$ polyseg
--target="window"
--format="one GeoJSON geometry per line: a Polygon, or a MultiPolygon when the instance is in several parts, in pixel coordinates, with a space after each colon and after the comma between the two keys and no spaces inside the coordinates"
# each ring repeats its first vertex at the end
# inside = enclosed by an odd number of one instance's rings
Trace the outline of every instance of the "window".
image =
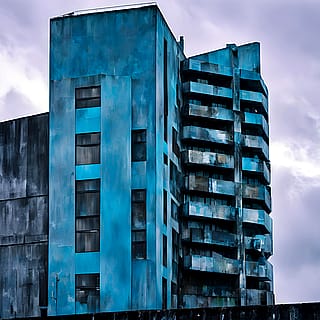
{"type": "Polygon", "coordinates": [[[99,274],[76,274],[76,302],[79,302],[81,304],[87,304],[88,308],[88,311],[93,312],[99,311],[100,307],[100,278],[99,274]]]}
{"type": "Polygon", "coordinates": [[[165,165],[168,165],[168,157],[164,152],[163,156],[163,160],[165,165]]]}
{"type": "Polygon", "coordinates": [[[167,236],[165,235],[163,235],[163,266],[167,267],[167,236]]]}
{"type": "Polygon", "coordinates": [[[171,217],[177,221],[178,219],[178,207],[174,200],[171,199],[171,217]]]}
{"type": "Polygon", "coordinates": [[[167,309],[167,279],[163,278],[162,279],[162,309],[167,309]]]}
{"type": "Polygon", "coordinates": [[[87,133],[83,134],[77,134],[76,137],[76,165],[91,164],[96,164],[100,163],[100,133],[87,133]]]}
{"type": "Polygon", "coordinates": [[[78,108],[97,107],[101,106],[101,86],[93,86],[89,87],[77,88],[75,90],[75,107],[78,108]]]}
{"type": "Polygon", "coordinates": [[[175,155],[179,158],[180,154],[180,150],[177,140],[178,142],[178,134],[175,128],[173,126],[172,129],[172,150],[175,155]]]}
{"type": "Polygon", "coordinates": [[[178,292],[177,288],[177,284],[173,282],[171,282],[171,308],[177,308],[177,296],[178,292]]]}
{"type": "Polygon", "coordinates": [[[179,235],[173,228],[172,231],[172,279],[176,281],[177,281],[178,275],[178,270],[179,252],[179,235]]]}
{"type": "Polygon", "coordinates": [[[146,257],[146,189],[137,189],[132,191],[131,199],[131,213],[132,223],[131,221],[132,229],[132,259],[145,259],[146,257]]]}
{"type": "Polygon", "coordinates": [[[163,222],[166,226],[167,224],[167,191],[165,190],[163,190],[163,222]]]}
{"type": "Polygon", "coordinates": [[[100,250],[100,179],[95,179],[93,180],[82,180],[76,181],[76,252],[92,252],[100,250]]]}
{"type": "Polygon", "coordinates": [[[132,161],[146,161],[146,130],[135,130],[133,131],[132,132],[132,140],[131,157],[132,161]]]}

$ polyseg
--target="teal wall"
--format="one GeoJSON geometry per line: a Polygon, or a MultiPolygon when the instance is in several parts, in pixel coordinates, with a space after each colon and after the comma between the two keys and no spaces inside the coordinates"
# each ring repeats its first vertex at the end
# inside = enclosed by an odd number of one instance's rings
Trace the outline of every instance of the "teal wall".
{"type": "Polygon", "coordinates": [[[163,151],[171,157],[171,126],[179,126],[175,110],[175,94],[179,60],[182,55],[176,42],[156,6],[150,6],[144,8],[56,18],[51,20],[50,46],[50,143],[49,166],[49,236],[48,315],[62,314],[85,313],[89,311],[84,304],[75,301],[75,274],[100,273],[100,311],[119,311],[135,309],[159,309],[162,305],[162,276],[168,278],[168,307],[170,307],[170,271],[162,266],[162,234],[168,234],[168,263],[170,258],[171,225],[178,229],[177,224],[170,220],[170,196],[168,200],[168,223],[166,228],[163,224],[162,189],[168,188],[167,173],[163,179],[163,172],[167,169],[163,162],[163,151]],[[101,178],[100,231],[100,252],[75,253],[75,180],[90,179],[101,178]],[[146,188],[147,258],[143,260],[131,259],[131,189],[146,188]],[[75,133],[101,132],[101,164],[75,166],[75,133]],[[163,37],[168,40],[169,100],[168,144],[163,143],[163,37]],[[101,84],[101,107],[93,108],[75,109],[75,88],[101,84]],[[147,129],[147,161],[131,163],[131,132],[135,129],[147,129]]]}

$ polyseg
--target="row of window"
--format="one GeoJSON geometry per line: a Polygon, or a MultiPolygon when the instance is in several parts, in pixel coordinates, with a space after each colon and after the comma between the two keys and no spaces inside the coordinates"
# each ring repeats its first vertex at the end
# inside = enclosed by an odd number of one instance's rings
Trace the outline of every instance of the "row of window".
{"type": "MultiPolygon", "coordinates": [[[[100,163],[101,136],[100,131],[96,133],[91,133],[77,134],[75,140],[76,150],[76,165],[92,164],[96,164],[100,163]]],[[[135,162],[136,161],[146,161],[146,130],[132,130],[132,145],[131,160],[135,162]]]]}
{"type": "MultiPolygon", "coordinates": [[[[76,302],[79,302],[81,304],[87,304],[88,311],[95,312],[99,311],[100,307],[100,274],[76,274],[76,302]]],[[[162,280],[162,308],[165,309],[167,308],[167,279],[163,277],[162,280]]],[[[176,296],[177,292],[177,287],[175,283],[171,281],[171,294],[176,296]]]]}

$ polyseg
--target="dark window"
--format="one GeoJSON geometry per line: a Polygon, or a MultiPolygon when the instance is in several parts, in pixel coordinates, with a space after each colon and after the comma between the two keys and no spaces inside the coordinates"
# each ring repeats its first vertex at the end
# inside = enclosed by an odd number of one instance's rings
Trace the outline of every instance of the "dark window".
{"type": "Polygon", "coordinates": [[[75,107],[78,108],[97,107],[101,106],[101,86],[91,86],[93,87],[89,87],[77,88],[75,90],[75,107]]]}
{"type": "Polygon", "coordinates": [[[180,193],[179,195],[180,178],[180,174],[176,165],[170,159],[170,190],[173,195],[178,199],[179,199],[180,193]]]}
{"type": "Polygon", "coordinates": [[[100,179],[95,179],[93,180],[82,180],[76,181],[76,252],[91,252],[100,250],[100,179]]]}
{"type": "Polygon", "coordinates": [[[171,199],[171,217],[176,220],[178,220],[178,207],[174,200],[171,199]]]}
{"type": "Polygon", "coordinates": [[[178,275],[178,269],[179,251],[179,236],[177,232],[173,229],[172,230],[172,279],[176,281],[177,281],[178,275]]]}
{"type": "Polygon", "coordinates": [[[163,156],[163,160],[165,165],[168,165],[168,157],[164,152],[163,156]]]}
{"type": "Polygon", "coordinates": [[[87,133],[83,134],[77,134],[76,137],[76,165],[89,164],[95,164],[100,163],[100,133],[87,133]]]}
{"type": "Polygon", "coordinates": [[[162,278],[162,309],[167,309],[167,280],[164,278],[162,278]]]}
{"type": "Polygon", "coordinates": [[[136,190],[132,190],[131,210],[131,214],[132,222],[131,220],[132,228],[132,259],[145,259],[146,257],[146,189],[138,189],[136,190]]]}
{"type": "Polygon", "coordinates": [[[166,226],[167,224],[167,191],[165,190],[163,190],[163,222],[166,226]]]}
{"type": "Polygon", "coordinates": [[[83,304],[87,304],[88,308],[88,311],[93,312],[99,311],[100,307],[100,278],[99,274],[76,274],[76,302],[83,304]]]}
{"type": "Polygon", "coordinates": [[[133,131],[132,132],[132,140],[131,157],[132,161],[146,161],[146,130],[135,130],[133,131]]]}
{"type": "Polygon", "coordinates": [[[163,235],[163,266],[167,267],[167,236],[165,235],[163,235]]]}
{"type": "Polygon", "coordinates": [[[171,282],[171,308],[177,308],[177,293],[178,295],[177,288],[177,284],[173,282],[171,282]]]}
{"type": "Polygon", "coordinates": [[[163,61],[163,86],[164,94],[163,98],[164,102],[164,141],[167,142],[167,138],[168,132],[167,134],[168,120],[168,73],[168,64],[167,60],[168,54],[167,46],[167,42],[164,38],[163,61]]]}
{"type": "Polygon", "coordinates": [[[180,149],[178,143],[178,134],[175,128],[173,126],[172,128],[172,150],[175,155],[179,158],[180,154],[180,149]]]}

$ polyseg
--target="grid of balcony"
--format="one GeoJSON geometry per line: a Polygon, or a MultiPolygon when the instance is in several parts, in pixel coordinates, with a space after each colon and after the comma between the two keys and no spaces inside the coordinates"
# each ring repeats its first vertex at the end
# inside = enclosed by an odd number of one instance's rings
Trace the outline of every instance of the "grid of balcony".
{"type": "MultiPolygon", "coordinates": [[[[259,287],[268,286],[272,281],[272,266],[267,260],[272,254],[272,221],[269,215],[271,211],[269,146],[268,105],[268,91],[259,73],[247,70],[240,70],[239,113],[233,110],[234,103],[233,68],[204,61],[189,59],[183,63],[182,77],[184,94],[184,105],[182,109],[182,122],[181,139],[183,146],[181,157],[184,170],[184,204],[182,210],[182,225],[181,238],[184,250],[183,269],[197,277],[200,273],[210,274],[210,279],[218,280],[222,276],[239,278],[242,271],[241,264],[245,265],[244,272],[249,284],[246,293],[247,304],[259,303],[270,304],[273,300],[273,292],[259,287]],[[241,220],[244,236],[242,241],[237,233],[239,218],[234,205],[241,198],[241,220]],[[243,246],[245,261],[237,260],[239,246],[243,246]],[[240,140],[234,130],[239,127],[239,118],[241,122],[240,140]],[[240,182],[234,177],[240,171],[240,182]],[[235,146],[240,143],[240,148],[235,146]]],[[[239,284],[229,284],[223,291],[218,284],[216,293],[203,291],[204,282],[192,283],[185,282],[183,288],[183,304],[188,307],[195,303],[206,306],[219,306],[219,300],[235,305],[239,304],[239,284]]]]}

